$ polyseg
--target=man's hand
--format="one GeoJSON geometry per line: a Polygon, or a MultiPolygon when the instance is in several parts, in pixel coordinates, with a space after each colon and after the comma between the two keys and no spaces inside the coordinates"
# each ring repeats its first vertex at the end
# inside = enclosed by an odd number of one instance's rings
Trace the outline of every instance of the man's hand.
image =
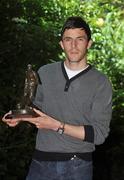
{"type": "Polygon", "coordinates": [[[19,124],[20,120],[18,119],[14,119],[10,118],[10,119],[5,117],[7,117],[7,116],[12,114],[12,112],[10,111],[4,115],[2,119],[3,123],[4,122],[11,127],[14,127],[19,124]]]}
{"type": "Polygon", "coordinates": [[[23,118],[22,116],[21,121],[26,121],[31,123],[35,125],[36,125],[37,128],[45,129],[49,129],[54,130],[56,131],[60,125],[61,123],[55,119],[38,110],[36,110],[35,108],[33,109],[38,115],[38,117],[34,117],[26,118],[28,117],[23,118]]]}

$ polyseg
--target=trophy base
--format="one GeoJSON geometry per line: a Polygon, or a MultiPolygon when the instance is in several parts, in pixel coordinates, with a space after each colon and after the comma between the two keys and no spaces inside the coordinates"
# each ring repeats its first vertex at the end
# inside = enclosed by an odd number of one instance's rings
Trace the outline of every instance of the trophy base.
{"type": "Polygon", "coordinates": [[[33,111],[34,110],[30,107],[25,109],[12,110],[12,113],[6,116],[5,118],[8,119],[21,118],[19,119],[24,118],[29,118],[38,117],[39,115],[33,111]]]}

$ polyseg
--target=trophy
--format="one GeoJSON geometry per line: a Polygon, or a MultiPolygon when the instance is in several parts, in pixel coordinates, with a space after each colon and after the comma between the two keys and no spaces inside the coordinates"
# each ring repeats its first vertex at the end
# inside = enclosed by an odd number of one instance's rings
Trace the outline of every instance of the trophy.
{"type": "Polygon", "coordinates": [[[32,106],[32,102],[35,95],[37,86],[39,82],[39,80],[38,76],[34,70],[33,72],[32,66],[33,65],[29,64],[28,63],[27,68],[25,75],[24,90],[23,95],[20,102],[16,104],[16,109],[13,109],[11,114],[7,115],[6,118],[7,119],[19,118],[26,117],[36,117],[38,116],[37,113],[34,112],[32,106]]]}

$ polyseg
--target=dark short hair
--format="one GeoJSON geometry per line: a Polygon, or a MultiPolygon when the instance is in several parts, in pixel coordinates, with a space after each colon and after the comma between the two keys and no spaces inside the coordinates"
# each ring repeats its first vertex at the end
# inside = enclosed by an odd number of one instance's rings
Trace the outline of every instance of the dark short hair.
{"type": "Polygon", "coordinates": [[[61,39],[66,29],[70,29],[79,28],[85,29],[84,30],[86,33],[89,41],[91,38],[91,31],[89,26],[86,22],[86,21],[81,18],[82,17],[75,16],[71,16],[73,17],[69,17],[65,22],[62,28],[61,33],[61,39]]]}

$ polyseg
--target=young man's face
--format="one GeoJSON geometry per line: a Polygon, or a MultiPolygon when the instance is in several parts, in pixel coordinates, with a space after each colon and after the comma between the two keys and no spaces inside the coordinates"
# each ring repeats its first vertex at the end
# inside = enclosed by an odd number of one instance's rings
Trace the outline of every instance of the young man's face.
{"type": "Polygon", "coordinates": [[[66,55],[66,57],[68,61],[73,63],[77,63],[81,61],[85,60],[86,55],[87,51],[87,50],[91,45],[91,39],[89,42],[88,39],[87,35],[83,29],[79,28],[74,28],[76,29],[66,29],[64,33],[61,42],[60,40],[60,44],[66,55]]]}

